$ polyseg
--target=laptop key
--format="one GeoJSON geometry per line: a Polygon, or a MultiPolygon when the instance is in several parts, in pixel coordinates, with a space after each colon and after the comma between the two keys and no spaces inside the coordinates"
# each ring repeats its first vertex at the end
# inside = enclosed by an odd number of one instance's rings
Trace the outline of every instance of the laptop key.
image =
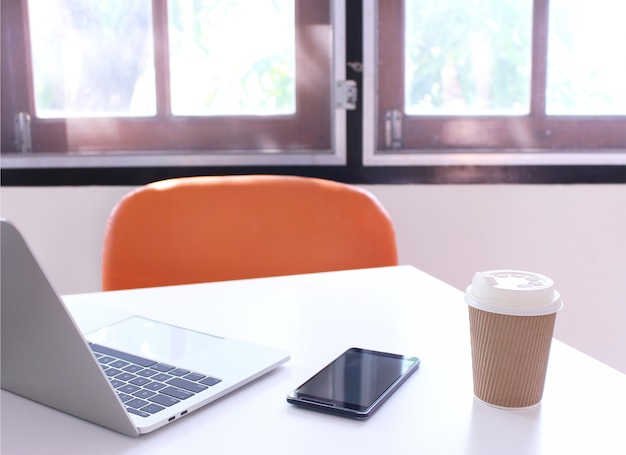
{"type": "Polygon", "coordinates": [[[183,379],[187,379],[187,380],[196,382],[204,378],[206,376],[196,373],[191,373],[183,377],[183,379]]]}
{"type": "Polygon", "coordinates": [[[166,383],[174,386],[179,387],[192,392],[197,393],[201,392],[207,389],[207,386],[199,384],[180,378],[173,378],[166,383]]]}
{"type": "Polygon", "coordinates": [[[143,388],[150,390],[157,391],[167,386],[167,385],[160,382],[152,382],[143,386],[145,387],[143,388]]]}
{"type": "MultiPolygon", "coordinates": [[[[143,366],[148,367],[157,363],[155,361],[131,354],[120,351],[110,348],[95,344],[90,344],[92,350],[109,356],[114,356],[120,359],[125,360],[129,362],[138,364],[143,366]]],[[[98,360],[101,361],[101,359],[98,360]]]]}
{"type": "Polygon", "coordinates": [[[137,371],[136,374],[144,377],[150,377],[157,374],[157,371],[148,369],[137,371]]]}
{"type": "Polygon", "coordinates": [[[168,380],[173,378],[171,375],[163,373],[161,373],[151,377],[150,379],[154,381],[164,382],[168,380]]]}
{"type": "Polygon", "coordinates": [[[151,380],[147,378],[143,377],[137,377],[135,378],[128,382],[133,385],[142,386],[150,382],[151,380]]]}
{"type": "Polygon", "coordinates": [[[128,372],[122,372],[122,373],[114,377],[117,379],[121,381],[127,381],[127,382],[136,378],[137,378],[137,376],[128,372]]]}
{"type": "Polygon", "coordinates": [[[110,378],[110,381],[113,387],[113,388],[117,388],[125,384],[125,382],[112,378],[110,378]]]}
{"type": "Polygon", "coordinates": [[[171,375],[176,376],[183,376],[190,373],[190,371],[184,369],[178,368],[174,370],[167,372],[171,375]]]}
{"type": "Polygon", "coordinates": [[[133,397],[133,396],[123,393],[118,393],[118,395],[121,401],[124,402],[128,401],[134,398],[133,397]]]}
{"type": "Polygon", "coordinates": [[[180,402],[180,400],[178,400],[172,397],[167,396],[167,395],[158,394],[148,398],[149,401],[168,407],[180,402]]]}
{"type": "Polygon", "coordinates": [[[124,393],[131,394],[139,390],[141,388],[134,385],[128,384],[118,388],[117,390],[120,392],[124,393]]]}
{"type": "Polygon", "coordinates": [[[132,394],[136,397],[139,398],[146,399],[156,394],[156,392],[144,389],[142,389],[138,391],[132,394]]]}
{"type": "Polygon", "coordinates": [[[148,402],[144,400],[139,398],[135,398],[135,399],[125,402],[125,405],[129,407],[139,409],[148,404],[150,404],[148,402]]]}
{"type": "Polygon", "coordinates": [[[128,366],[123,368],[123,370],[130,373],[134,373],[143,369],[143,367],[138,365],[132,364],[128,366]]]}
{"type": "Polygon", "coordinates": [[[130,364],[129,363],[129,362],[121,360],[116,360],[116,361],[109,364],[109,367],[116,368],[120,369],[130,364]]]}
{"type": "Polygon", "coordinates": [[[142,417],[149,417],[150,415],[149,413],[141,411],[137,409],[131,408],[126,408],[128,412],[134,414],[138,415],[142,417]]]}
{"type": "Polygon", "coordinates": [[[206,377],[206,378],[199,381],[199,383],[204,385],[211,386],[215,385],[221,382],[221,380],[216,378],[208,377],[206,377]]]}
{"type": "Polygon", "coordinates": [[[161,390],[160,393],[168,395],[178,399],[183,400],[193,396],[194,394],[188,391],[174,387],[169,386],[161,390]]]}
{"type": "Polygon", "coordinates": [[[105,374],[110,377],[113,377],[118,375],[118,374],[122,373],[122,371],[115,368],[109,368],[105,370],[105,374]]]}
{"type": "Polygon", "coordinates": [[[159,363],[155,365],[150,366],[152,367],[151,368],[161,372],[167,372],[175,369],[175,367],[170,365],[159,363]]]}
{"type": "Polygon", "coordinates": [[[98,362],[102,364],[107,364],[116,360],[115,358],[108,356],[103,356],[99,358],[98,357],[98,362]]]}
{"type": "Polygon", "coordinates": [[[157,404],[151,403],[153,404],[149,404],[140,410],[148,413],[153,414],[162,410],[166,408],[157,404]]]}

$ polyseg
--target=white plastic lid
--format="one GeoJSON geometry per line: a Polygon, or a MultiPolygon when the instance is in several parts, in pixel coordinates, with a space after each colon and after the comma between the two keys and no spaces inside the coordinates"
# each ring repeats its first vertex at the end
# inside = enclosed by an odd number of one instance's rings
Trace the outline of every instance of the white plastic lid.
{"type": "Polygon", "coordinates": [[[537,316],[553,313],[561,309],[563,305],[559,293],[555,290],[553,281],[546,276],[535,273],[515,270],[492,270],[494,271],[479,272],[474,275],[471,285],[467,287],[465,298],[466,303],[473,307],[490,312],[511,315],[537,316]]]}

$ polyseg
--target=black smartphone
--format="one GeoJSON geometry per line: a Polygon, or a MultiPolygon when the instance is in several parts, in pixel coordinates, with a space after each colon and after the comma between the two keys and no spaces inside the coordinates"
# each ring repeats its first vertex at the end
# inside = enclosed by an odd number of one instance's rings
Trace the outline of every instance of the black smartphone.
{"type": "Polygon", "coordinates": [[[350,348],[299,387],[287,395],[287,401],[296,405],[315,410],[358,419],[366,419],[419,367],[420,361],[417,357],[412,357],[358,348],[350,348]]]}

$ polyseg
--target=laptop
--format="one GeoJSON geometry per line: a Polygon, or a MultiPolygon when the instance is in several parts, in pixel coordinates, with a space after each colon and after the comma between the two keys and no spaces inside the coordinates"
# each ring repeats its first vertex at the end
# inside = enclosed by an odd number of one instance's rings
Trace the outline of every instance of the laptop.
{"type": "Polygon", "coordinates": [[[101,319],[103,327],[93,327],[84,335],[43,271],[20,232],[10,221],[2,219],[0,235],[1,245],[1,315],[1,388],[80,418],[130,436],[145,434],[177,420],[267,373],[288,360],[290,354],[281,350],[189,330],[114,309],[101,319]]]}

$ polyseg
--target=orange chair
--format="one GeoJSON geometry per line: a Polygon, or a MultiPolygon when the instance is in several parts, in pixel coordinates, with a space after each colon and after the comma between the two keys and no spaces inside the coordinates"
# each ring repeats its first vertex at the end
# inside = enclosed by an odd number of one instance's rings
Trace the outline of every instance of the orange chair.
{"type": "Polygon", "coordinates": [[[249,278],[393,265],[398,263],[395,235],[391,219],[383,207],[369,192],[350,185],[320,179],[289,176],[248,175],[244,176],[193,177],[165,180],[143,186],[125,196],[114,209],[109,219],[104,242],[102,278],[103,290],[110,290],[249,278]]]}

